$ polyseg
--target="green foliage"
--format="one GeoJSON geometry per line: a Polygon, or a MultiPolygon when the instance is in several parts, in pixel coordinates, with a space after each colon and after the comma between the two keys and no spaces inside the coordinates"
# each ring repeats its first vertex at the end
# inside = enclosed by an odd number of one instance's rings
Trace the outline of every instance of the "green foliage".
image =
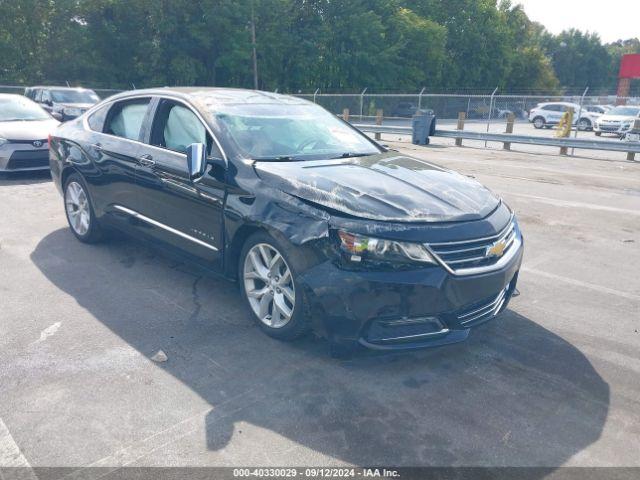
{"type": "Polygon", "coordinates": [[[571,30],[554,37],[540,25],[530,21],[520,6],[505,0],[415,0],[0,0],[0,83],[79,83],[101,87],[139,87],[161,85],[209,85],[251,87],[253,83],[252,61],[251,18],[255,24],[260,89],[287,91],[359,91],[366,86],[371,91],[415,91],[424,86],[430,91],[469,89],[488,91],[499,85],[501,91],[559,91],[561,86],[615,88],[617,70],[621,54],[640,52],[640,41],[635,39],[603,45],[597,35],[571,30]]]}

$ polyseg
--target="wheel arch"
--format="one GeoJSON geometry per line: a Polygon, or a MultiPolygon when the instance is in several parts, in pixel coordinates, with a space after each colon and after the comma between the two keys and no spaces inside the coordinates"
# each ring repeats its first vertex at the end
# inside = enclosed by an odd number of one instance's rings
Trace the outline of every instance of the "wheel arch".
{"type": "Polygon", "coordinates": [[[63,169],[60,176],[60,185],[62,190],[64,191],[64,188],[66,184],[67,180],[71,175],[75,173],[80,175],[80,172],[71,164],[67,164],[63,169]]]}
{"type": "Polygon", "coordinates": [[[263,226],[252,224],[243,224],[234,232],[233,236],[225,246],[224,257],[224,272],[225,276],[236,281],[238,278],[238,267],[239,257],[246,240],[253,234],[261,231],[269,234],[269,230],[263,226]]]}

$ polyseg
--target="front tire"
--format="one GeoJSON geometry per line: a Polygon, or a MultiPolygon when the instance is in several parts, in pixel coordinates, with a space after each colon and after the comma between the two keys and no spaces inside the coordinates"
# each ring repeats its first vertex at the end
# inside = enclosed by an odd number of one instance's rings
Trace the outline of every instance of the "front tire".
{"type": "Polygon", "coordinates": [[[601,136],[601,132],[600,131],[596,131],[595,134],[595,135],[599,137],[601,136]]]}
{"type": "Polygon", "coordinates": [[[64,203],[66,216],[71,230],[78,240],[85,243],[96,243],[103,239],[103,232],[96,218],[92,203],[85,183],[82,177],[78,174],[74,173],[67,178],[64,187],[64,203]]]}
{"type": "Polygon", "coordinates": [[[299,338],[310,330],[310,323],[305,314],[306,308],[302,286],[298,284],[298,272],[286,246],[266,233],[258,232],[247,239],[240,256],[238,268],[239,283],[242,295],[262,331],[273,338],[290,341],[299,338]]]}
{"type": "Polygon", "coordinates": [[[546,126],[545,125],[546,122],[544,118],[540,116],[534,118],[532,123],[533,123],[534,128],[539,129],[541,129],[546,126]]]}

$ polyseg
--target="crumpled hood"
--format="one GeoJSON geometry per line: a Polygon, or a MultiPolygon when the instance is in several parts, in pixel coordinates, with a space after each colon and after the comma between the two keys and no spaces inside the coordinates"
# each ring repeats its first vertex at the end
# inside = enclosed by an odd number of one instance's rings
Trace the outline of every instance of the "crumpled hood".
{"type": "Polygon", "coordinates": [[[396,152],[388,152],[364,157],[334,160],[288,162],[255,162],[255,169],[261,180],[272,187],[304,200],[338,212],[365,219],[404,222],[429,222],[474,220],[484,218],[498,206],[500,200],[489,190],[470,178],[414,158],[402,155],[396,152]]]}
{"type": "Polygon", "coordinates": [[[40,140],[47,139],[49,134],[53,132],[60,122],[52,118],[51,119],[34,121],[20,121],[0,122],[0,137],[12,140],[40,140]]]}

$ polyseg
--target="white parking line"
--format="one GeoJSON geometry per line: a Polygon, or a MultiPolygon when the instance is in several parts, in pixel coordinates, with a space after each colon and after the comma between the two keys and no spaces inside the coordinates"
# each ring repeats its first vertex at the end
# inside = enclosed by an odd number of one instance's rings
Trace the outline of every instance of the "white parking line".
{"type": "Polygon", "coordinates": [[[521,270],[527,273],[541,276],[573,285],[594,290],[599,292],[617,296],[631,300],[640,301],[640,296],[632,293],[625,292],[610,288],[590,283],[585,282],[571,278],[558,275],[527,267],[522,267],[521,270]]]}
{"type": "Polygon", "coordinates": [[[13,478],[18,478],[27,480],[38,480],[30,465],[15,442],[4,422],[0,418],[0,468],[15,468],[19,469],[11,472],[13,478]]]}
{"type": "Polygon", "coordinates": [[[605,206],[603,205],[572,201],[568,201],[551,198],[511,192],[504,192],[509,195],[526,198],[543,203],[555,206],[564,207],[597,210],[640,216],[640,209],[636,210],[605,206]]]}

